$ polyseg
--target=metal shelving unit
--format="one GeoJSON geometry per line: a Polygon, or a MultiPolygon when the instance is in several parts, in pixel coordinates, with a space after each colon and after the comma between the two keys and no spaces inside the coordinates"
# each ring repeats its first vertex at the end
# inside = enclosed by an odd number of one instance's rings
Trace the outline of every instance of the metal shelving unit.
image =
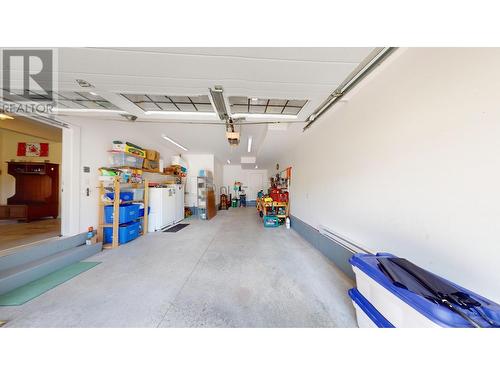
{"type": "Polygon", "coordinates": [[[215,194],[213,179],[210,177],[197,177],[197,211],[199,218],[205,220],[209,218],[209,197],[210,193],[215,194]]]}

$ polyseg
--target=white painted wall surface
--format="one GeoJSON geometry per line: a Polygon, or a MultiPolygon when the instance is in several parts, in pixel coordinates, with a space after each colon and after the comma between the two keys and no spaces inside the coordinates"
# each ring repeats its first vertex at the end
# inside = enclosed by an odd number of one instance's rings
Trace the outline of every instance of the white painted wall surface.
{"type": "MultiPolygon", "coordinates": [[[[173,151],[166,147],[166,142],[160,137],[152,137],[148,130],[148,125],[139,127],[134,124],[130,124],[98,121],[81,118],[70,123],[77,124],[80,131],[80,160],[78,168],[72,168],[72,177],[79,182],[80,211],[79,232],[86,231],[89,226],[97,227],[98,215],[98,168],[104,166],[108,166],[108,153],[107,151],[111,149],[113,140],[120,140],[132,142],[146,148],[154,149],[160,152],[162,158],[170,162],[173,151]],[[90,166],[90,173],[83,173],[83,166],[90,166]],[[87,196],[86,188],[88,187],[91,195],[87,196]]],[[[63,154],[63,164],[67,159],[68,155],[63,154]]],[[[158,175],[158,179],[161,180],[161,175],[158,175]]],[[[66,151],[70,153],[71,149],[66,151]]]]}
{"type": "Polygon", "coordinates": [[[248,187],[250,183],[250,174],[260,174],[262,177],[263,185],[263,189],[269,189],[268,174],[267,169],[242,169],[240,165],[224,165],[223,170],[223,180],[224,186],[229,186],[229,193],[233,193],[232,187],[234,186],[234,182],[237,181],[241,182],[243,184],[245,191],[247,195],[247,200],[255,200],[257,192],[250,189],[248,187]]]}
{"type": "Polygon", "coordinates": [[[348,101],[337,105],[304,133],[297,145],[279,160],[282,166],[292,165],[291,204],[293,215],[313,226],[324,225],[373,251],[386,251],[405,257],[421,266],[458,283],[495,301],[500,302],[500,127],[500,49],[434,49],[415,48],[399,50],[365,81],[346,97],[348,101]]]}

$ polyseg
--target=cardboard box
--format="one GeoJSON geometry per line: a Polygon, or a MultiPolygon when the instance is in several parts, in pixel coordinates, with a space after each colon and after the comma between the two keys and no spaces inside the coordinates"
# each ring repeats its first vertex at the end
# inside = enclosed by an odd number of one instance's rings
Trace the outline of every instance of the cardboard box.
{"type": "Polygon", "coordinates": [[[147,149],[146,152],[146,159],[153,161],[159,161],[160,155],[158,151],[152,150],[147,149]]]}
{"type": "Polygon", "coordinates": [[[146,151],[141,149],[137,148],[127,145],[125,145],[125,152],[132,154],[139,157],[145,158],[146,156],[146,151]]]}
{"type": "Polygon", "coordinates": [[[157,161],[153,161],[148,159],[144,159],[143,165],[143,169],[147,171],[154,172],[160,172],[159,166],[159,162],[157,161]]]}

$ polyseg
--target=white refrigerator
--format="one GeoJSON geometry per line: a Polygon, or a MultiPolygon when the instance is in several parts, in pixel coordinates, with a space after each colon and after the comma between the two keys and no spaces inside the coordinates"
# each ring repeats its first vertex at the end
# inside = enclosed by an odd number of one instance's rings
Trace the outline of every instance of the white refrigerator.
{"type": "Polygon", "coordinates": [[[184,205],[185,193],[184,186],[179,184],[175,185],[173,185],[175,190],[175,199],[176,203],[175,208],[175,218],[174,222],[177,223],[183,220],[184,218],[184,205]]]}
{"type": "Polygon", "coordinates": [[[150,212],[148,220],[148,232],[153,232],[158,231],[177,223],[184,219],[184,187],[181,185],[167,185],[169,186],[158,188],[150,188],[149,193],[149,200],[150,212]]]}

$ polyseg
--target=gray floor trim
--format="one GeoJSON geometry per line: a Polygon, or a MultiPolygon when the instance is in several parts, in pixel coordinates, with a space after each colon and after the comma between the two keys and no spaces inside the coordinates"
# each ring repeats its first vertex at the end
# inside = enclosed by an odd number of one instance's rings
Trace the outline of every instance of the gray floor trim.
{"type": "Polygon", "coordinates": [[[291,227],[302,237],[332,261],[349,277],[354,280],[355,276],[348,261],[352,255],[352,253],[324,236],[316,229],[298,218],[291,215],[291,227]]]}

